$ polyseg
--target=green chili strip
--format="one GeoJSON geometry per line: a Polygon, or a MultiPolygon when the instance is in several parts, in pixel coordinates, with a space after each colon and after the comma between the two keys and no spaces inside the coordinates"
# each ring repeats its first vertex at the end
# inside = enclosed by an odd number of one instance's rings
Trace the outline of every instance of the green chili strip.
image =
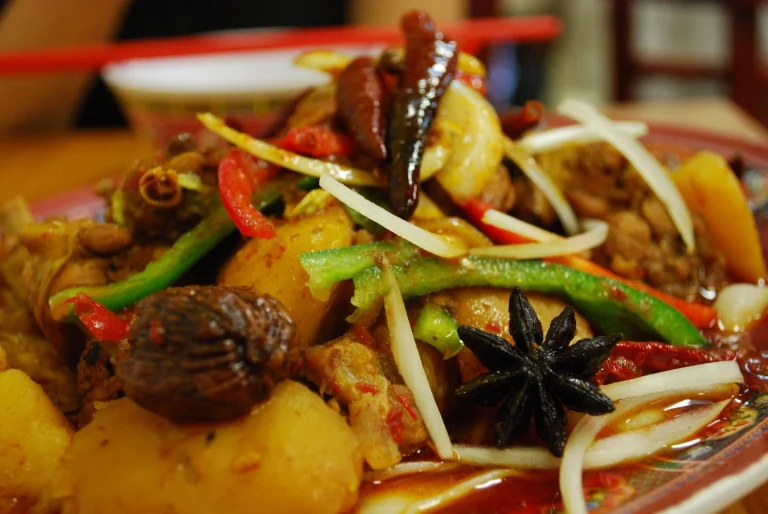
{"type": "Polygon", "coordinates": [[[417,247],[404,241],[391,241],[387,242],[377,242],[346,247],[305,253],[299,256],[300,263],[310,277],[308,284],[313,295],[321,299],[327,298],[328,292],[333,285],[340,281],[353,278],[357,273],[377,264],[382,257],[386,257],[392,264],[397,264],[405,260],[420,256],[420,252],[417,247]]]}
{"type": "Polygon", "coordinates": [[[446,359],[454,356],[462,349],[463,345],[458,334],[458,322],[441,306],[433,302],[428,302],[421,311],[415,324],[413,329],[414,337],[434,347],[441,352],[446,359]]]}
{"type": "Polygon", "coordinates": [[[49,305],[54,319],[61,321],[74,321],[73,304],[65,302],[80,293],[84,293],[112,311],[116,311],[132,304],[145,297],[170,286],[228,235],[234,231],[235,227],[223,206],[217,204],[205,218],[194,228],[180,237],[167,252],[156,261],[151,263],[142,271],[121,282],[100,286],[73,287],[56,294],[49,299],[49,305]]]}
{"type": "MultiPolygon", "coordinates": [[[[409,261],[393,268],[404,297],[416,297],[451,288],[474,286],[490,286],[508,288],[519,286],[525,290],[547,293],[562,297],[571,303],[599,329],[606,333],[620,332],[628,339],[665,340],[674,345],[702,347],[709,345],[696,328],[674,308],[644,293],[616,281],[591,275],[560,265],[535,261],[520,261],[475,257],[470,257],[457,261],[450,261],[433,258],[424,258],[409,261]]],[[[387,291],[379,267],[371,267],[354,276],[355,293],[351,303],[358,307],[358,316],[375,309],[387,291]]]]}

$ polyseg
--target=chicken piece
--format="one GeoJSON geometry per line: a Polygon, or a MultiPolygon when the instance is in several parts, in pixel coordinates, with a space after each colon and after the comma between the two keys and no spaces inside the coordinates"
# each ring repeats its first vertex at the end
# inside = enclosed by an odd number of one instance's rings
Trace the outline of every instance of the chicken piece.
{"type": "Polygon", "coordinates": [[[412,394],[408,388],[390,376],[395,368],[391,358],[378,349],[378,343],[366,330],[357,330],[357,335],[350,333],[326,344],[309,348],[305,353],[304,373],[324,392],[329,392],[340,404],[348,409],[350,425],[360,441],[364,457],[369,466],[374,469],[383,469],[398,463],[402,457],[418,448],[426,441],[428,436],[421,417],[415,406],[412,394]]]}
{"type": "Polygon", "coordinates": [[[480,196],[480,200],[493,206],[493,208],[502,212],[508,212],[513,208],[516,198],[516,192],[508,170],[503,164],[499,164],[490,180],[483,190],[480,196]]]}
{"type": "Polygon", "coordinates": [[[116,343],[89,340],[77,366],[77,391],[82,399],[83,404],[77,420],[77,426],[82,427],[88,424],[92,419],[97,409],[97,404],[117,399],[123,396],[122,384],[116,375],[116,365],[130,352],[130,346],[126,340],[116,343]]]}

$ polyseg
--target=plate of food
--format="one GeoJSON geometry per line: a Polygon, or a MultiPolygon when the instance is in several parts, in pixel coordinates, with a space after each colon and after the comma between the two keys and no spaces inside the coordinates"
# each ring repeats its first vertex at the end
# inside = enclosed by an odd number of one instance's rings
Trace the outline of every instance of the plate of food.
{"type": "Polygon", "coordinates": [[[314,49],[296,63],[326,73],[328,80],[301,93],[272,133],[257,139],[213,113],[198,113],[204,138],[180,133],[164,150],[142,158],[120,178],[29,206],[19,198],[1,209],[0,314],[0,511],[55,513],[215,512],[328,513],[707,513],[723,508],[761,484],[768,474],[768,349],[764,198],[768,148],[718,136],[607,118],[583,101],[567,100],[550,113],[534,102],[517,111],[498,114],[484,97],[485,68],[438,29],[426,13],[414,11],[403,16],[404,46],[358,57],[314,49]]]}

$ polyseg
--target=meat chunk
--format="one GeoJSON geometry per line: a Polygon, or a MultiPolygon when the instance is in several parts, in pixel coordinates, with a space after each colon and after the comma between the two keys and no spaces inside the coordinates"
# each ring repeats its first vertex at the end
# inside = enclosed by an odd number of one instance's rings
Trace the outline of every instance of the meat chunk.
{"type": "MultiPolygon", "coordinates": [[[[697,249],[695,254],[689,255],[681,238],[665,207],[626,159],[611,146],[601,143],[567,148],[539,156],[542,166],[562,188],[578,216],[599,218],[609,222],[610,230],[606,243],[592,254],[595,261],[624,277],[644,281],[655,287],[675,296],[691,301],[706,301],[709,293],[702,297],[701,293],[707,290],[714,292],[726,285],[724,259],[708,240],[705,226],[698,220],[694,219],[697,249]]],[[[530,202],[517,204],[536,214],[536,208],[530,202]]]]}
{"type": "Polygon", "coordinates": [[[483,202],[490,204],[493,208],[502,212],[508,212],[513,208],[516,198],[516,193],[508,169],[502,164],[500,164],[483,190],[480,197],[483,202]]]}
{"type": "Polygon", "coordinates": [[[376,349],[377,343],[368,332],[358,332],[358,336],[349,333],[324,345],[311,347],[305,351],[305,373],[324,392],[328,392],[343,406],[348,409],[350,425],[360,441],[365,460],[374,469],[382,469],[398,463],[404,455],[410,453],[422,445],[428,437],[410,390],[392,376],[394,367],[391,357],[376,349]]]}

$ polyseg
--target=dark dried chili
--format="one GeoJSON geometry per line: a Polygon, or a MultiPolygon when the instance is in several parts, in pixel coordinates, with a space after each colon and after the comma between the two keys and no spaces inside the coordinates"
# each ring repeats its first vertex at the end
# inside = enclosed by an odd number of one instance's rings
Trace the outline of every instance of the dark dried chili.
{"type": "Polygon", "coordinates": [[[485,406],[500,405],[496,425],[496,446],[506,446],[527,431],[532,417],[537,432],[553,455],[561,456],[565,445],[567,421],[565,408],[596,416],[614,411],[613,403],[590,379],[599,369],[621,337],[616,335],[583,339],[569,346],[576,332],[575,310],[569,306],[553,320],[544,339],[541,324],[533,308],[520,288],[514,288],[509,300],[510,330],[515,346],[499,336],[470,326],[462,326],[458,329],[461,340],[490,371],[456,389],[457,397],[485,406]]]}
{"type": "Polygon", "coordinates": [[[543,104],[538,101],[533,100],[525,103],[523,107],[519,110],[506,112],[500,116],[501,127],[505,135],[513,139],[517,139],[521,137],[523,133],[537,126],[541,121],[545,110],[543,104]]]}
{"type": "Polygon", "coordinates": [[[453,79],[456,71],[458,55],[456,42],[447,39],[435,27],[433,20],[423,11],[413,11],[402,17],[402,26],[406,38],[404,68],[393,96],[387,131],[387,147],[390,176],[389,199],[395,213],[406,220],[415,210],[418,200],[420,167],[426,143],[426,137],[436,112],[439,101],[453,79]]]}
{"type": "Polygon", "coordinates": [[[382,160],[386,158],[384,108],[384,87],[376,68],[376,62],[370,57],[361,57],[352,61],[337,77],[336,98],[339,115],[354,140],[361,149],[373,158],[382,160]]]}

